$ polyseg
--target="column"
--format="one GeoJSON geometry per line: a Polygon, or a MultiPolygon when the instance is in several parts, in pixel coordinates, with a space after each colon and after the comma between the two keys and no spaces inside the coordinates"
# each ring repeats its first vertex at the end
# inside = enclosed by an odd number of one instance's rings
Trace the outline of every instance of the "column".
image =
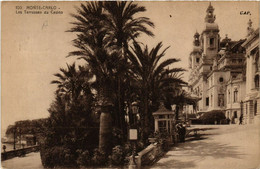
{"type": "Polygon", "coordinates": [[[155,132],[158,132],[159,131],[158,124],[158,116],[154,116],[155,121],[154,119],[155,132]]]}

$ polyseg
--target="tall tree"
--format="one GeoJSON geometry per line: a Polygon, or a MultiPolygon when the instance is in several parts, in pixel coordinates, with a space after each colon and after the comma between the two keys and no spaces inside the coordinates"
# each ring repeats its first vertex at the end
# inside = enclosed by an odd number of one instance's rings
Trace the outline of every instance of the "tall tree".
{"type": "Polygon", "coordinates": [[[57,84],[58,86],[56,93],[60,95],[67,101],[68,104],[76,102],[78,98],[82,93],[87,94],[91,93],[90,88],[90,84],[89,82],[92,77],[93,79],[93,76],[89,69],[84,66],[79,66],[77,71],[75,64],[74,62],[71,66],[67,64],[67,68],[68,69],[60,68],[61,73],[57,73],[53,75],[59,79],[51,81],[51,84],[57,84]]]}
{"type": "Polygon", "coordinates": [[[109,46],[109,31],[107,28],[106,19],[102,2],[88,2],[85,4],[81,4],[81,8],[77,8],[77,14],[71,14],[77,21],[72,23],[74,27],[68,31],[73,32],[77,32],[77,38],[73,41],[73,45],[79,49],[70,53],[69,56],[78,56],[78,59],[84,59],[91,71],[95,76],[95,81],[93,87],[97,90],[98,102],[102,108],[102,112],[100,118],[100,127],[99,146],[100,150],[104,151],[109,152],[112,132],[111,120],[111,116],[113,112],[111,112],[111,106],[113,106],[113,102],[115,99],[115,89],[116,83],[115,79],[116,71],[116,62],[118,59],[118,55],[116,50],[109,46]]]}
{"type": "MultiPolygon", "coordinates": [[[[73,41],[73,45],[78,48],[78,50],[70,53],[70,56],[75,55],[85,60],[96,78],[96,89],[98,92],[100,102],[104,105],[113,105],[115,110],[112,114],[114,125],[121,129],[125,127],[123,111],[125,98],[124,97],[125,73],[127,69],[127,60],[124,53],[124,48],[127,48],[129,40],[138,37],[141,33],[145,33],[149,35],[154,35],[146,27],[147,24],[153,27],[153,23],[147,18],[143,17],[135,18],[134,16],[138,13],[146,11],[144,7],[138,7],[138,5],[131,2],[88,2],[85,4],[81,4],[80,8],[77,8],[77,14],[71,14],[77,20],[73,23],[72,21],[73,27],[68,31],[77,33],[77,38],[73,41]]],[[[100,137],[100,142],[104,143],[108,143],[109,138],[100,137]]],[[[108,119],[100,122],[106,122],[109,124],[108,120],[109,118],[105,118],[108,119]]],[[[99,126],[107,126],[101,124],[99,126]]],[[[108,129],[107,132],[111,132],[108,129]]],[[[100,146],[101,147],[107,147],[105,146],[100,146]]]]}
{"type": "Polygon", "coordinates": [[[173,68],[169,69],[167,67],[174,63],[180,60],[173,58],[162,61],[161,60],[165,54],[166,50],[170,47],[165,48],[162,52],[159,52],[162,47],[162,42],[159,43],[153,48],[149,51],[147,44],[143,49],[138,42],[134,42],[131,52],[129,49],[128,54],[129,59],[131,62],[131,70],[135,75],[134,79],[135,79],[139,87],[138,93],[140,100],[142,110],[143,114],[142,114],[144,130],[143,133],[143,139],[146,140],[148,136],[150,127],[151,112],[152,106],[160,101],[166,101],[166,98],[173,95],[174,90],[176,90],[175,85],[177,84],[186,83],[180,79],[173,76],[169,76],[169,74],[176,73],[180,72],[185,70],[178,68],[173,68]],[[169,95],[169,91],[171,91],[172,95],[169,95]]]}
{"type": "Polygon", "coordinates": [[[127,61],[125,52],[128,48],[128,44],[130,40],[133,40],[138,37],[143,33],[150,36],[154,36],[152,32],[146,27],[154,27],[154,25],[149,18],[145,17],[136,17],[136,15],[146,11],[146,8],[142,6],[138,6],[138,5],[132,2],[120,1],[116,1],[112,2],[105,2],[104,7],[107,13],[107,20],[108,26],[110,33],[110,40],[111,38],[110,45],[115,46],[119,50],[121,55],[119,57],[117,65],[117,113],[119,125],[120,128],[126,129],[122,123],[124,120],[124,107],[126,91],[127,81],[126,83],[127,77],[127,70],[125,65],[127,65],[127,61]]]}

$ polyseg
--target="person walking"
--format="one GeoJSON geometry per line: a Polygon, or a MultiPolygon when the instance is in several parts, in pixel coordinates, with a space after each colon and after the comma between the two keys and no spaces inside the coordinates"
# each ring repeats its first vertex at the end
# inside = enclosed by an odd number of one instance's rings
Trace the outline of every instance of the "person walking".
{"type": "Polygon", "coordinates": [[[181,142],[185,142],[186,128],[182,125],[184,124],[181,123],[177,124],[177,129],[179,137],[179,141],[181,142]]]}
{"type": "Polygon", "coordinates": [[[181,142],[185,142],[186,131],[186,127],[183,125],[181,125],[181,142]]]}
{"type": "Polygon", "coordinates": [[[243,121],[243,115],[242,113],[239,119],[239,125],[242,125],[243,121]]]}

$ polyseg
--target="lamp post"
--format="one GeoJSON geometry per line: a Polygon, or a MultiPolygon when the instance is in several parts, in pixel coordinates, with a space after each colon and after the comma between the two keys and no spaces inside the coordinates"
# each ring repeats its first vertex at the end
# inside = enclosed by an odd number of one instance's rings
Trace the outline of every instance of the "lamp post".
{"type": "Polygon", "coordinates": [[[243,118],[243,101],[241,99],[240,106],[241,110],[240,115],[239,124],[243,125],[242,124],[243,118]]]}
{"type": "Polygon", "coordinates": [[[129,168],[129,169],[133,169],[137,168],[136,162],[135,162],[136,146],[136,142],[138,138],[137,130],[136,125],[136,116],[138,112],[138,106],[136,102],[133,102],[131,107],[133,115],[133,124],[130,129],[129,132],[129,139],[133,144],[132,158],[130,159],[129,168]]]}
{"type": "Polygon", "coordinates": [[[16,150],[15,139],[16,132],[16,128],[14,128],[13,131],[14,136],[13,149],[16,150]]]}
{"type": "Polygon", "coordinates": [[[137,120],[136,117],[138,113],[139,109],[138,104],[137,102],[133,102],[131,106],[133,117],[133,126],[136,127],[137,120]]]}

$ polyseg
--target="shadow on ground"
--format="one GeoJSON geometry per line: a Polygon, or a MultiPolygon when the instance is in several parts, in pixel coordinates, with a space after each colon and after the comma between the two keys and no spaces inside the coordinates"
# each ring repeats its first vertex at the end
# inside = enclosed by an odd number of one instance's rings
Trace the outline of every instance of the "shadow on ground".
{"type": "MultiPolygon", "coordinates": [[[[214,135],[216,134],[204,133],[199,135],[195,137],[191,137],[184,143],[180,143],[176,146],[171,149],[161,160],[162,161],[157,162],[153,167],[158,168],[174,168],[179,169],[192,168],[196,168],[197,166],[196,167],[197,162],[206,158],[210,157],[215,159],[226,158],[230,158],[243,159],[244,154],[239,153],[240,147],[227,144],[223,144],[216,142],[210,142],[210,144],[207,140],[209,135],[214,135]]],[[[212,129],[207,129],[210,130],[212,129]]]]}

